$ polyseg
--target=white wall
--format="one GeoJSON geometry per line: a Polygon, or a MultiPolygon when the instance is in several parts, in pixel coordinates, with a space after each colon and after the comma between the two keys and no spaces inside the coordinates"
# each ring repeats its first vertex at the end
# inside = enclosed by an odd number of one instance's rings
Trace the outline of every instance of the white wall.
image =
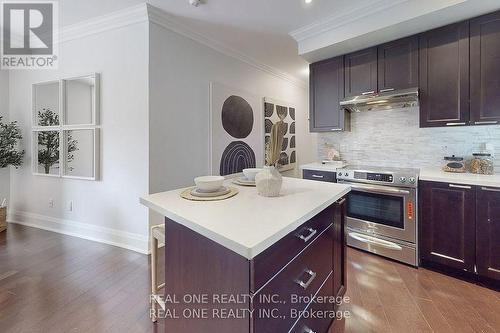
{"type": "Polygon", "coordinates": [[[350,163],[381,166],[421,167],[441,167],[444,156],[471,156],[473,152],[480,150],[483,143],[490,143],[494,148],[496,169],[500,172],[500,126],[473,126],[433,128],[419,128],[419,108],[414,108],[394,110],[352,113],[351,122],[351,132],[320,134],[318,140],[318,158],[325,158],[329,146],[340,150],[342,157],[350,163]]]}
{"type": "Polygon", "coordinates": [[[150,30],[150,193],[191,185],[194,177],[209,173],[209,83],[213,81],[244,90],[261,97],[265,96],[293,103],[297,106],[297,140],[298,164],[313,161],[316,157],[316,136],[308,133],[308,89],[297,87],[234,58],[227,56],[193,40],[151,22],[150,30]]]}
{"type": "Polygon", "coordinates": [[[148,25],[144,22],[68,41],[60,45],[59,70],[15,71],[10,76],[10,118],[19,120],[25,137],[30,138],[31,114],[31,84],[43,81],[83,75],[95,72],[101,73],[101,181],[87,181],[33,176],[31,172],[31,140],[24,140],[24,147],[28,153],[24,168],[11,172],[11,220],[132,248],[143,252],[147,250],[148,221],[147,210],[139,204],[139,197],[148,191],[148,25]],[[68,211],[69,200],[74,202],[73,212],[68,211]],[[49,199],[54,199],[55,207],[49,208],[49,199]]]}
{"type": "MultiPolygon", "coordinates": [[[[0,116],[2,116],[4,122],[9,121],[9,114],[8,110],[9,104],[9,73],[5,70],[0,70],[0,116]]],[[[0,202],[4,198],[9,199],[10,185],[10,168],[0,169],[0,202]]]]}

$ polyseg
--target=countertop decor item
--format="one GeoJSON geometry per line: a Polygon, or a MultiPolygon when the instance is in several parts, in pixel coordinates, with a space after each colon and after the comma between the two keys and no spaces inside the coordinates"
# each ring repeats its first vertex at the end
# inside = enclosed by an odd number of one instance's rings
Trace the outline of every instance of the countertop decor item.
{"type": "Polygon", "coordinates": [[[281,120],[272,125],[272,126],[270,139],[266,145],[266,165],[263,170],[256,175],[255,179],[257,190],[259,195],[267,197],[275,197],[279,195],[282,184],[282,176],[276,167],[279,163],[283,141],[286,130],[286,124],[281,120]]]}
{"type": "Polygon", "coordinates": [[[195,187],[190,187],[181,192],[180,195],[183,198],[187,200],[196,201],[215,201],[224,200],[232,197],[238,194],[239,192],[237,188],[232,187],[228,187],[229,192],[225,192],[227,193],[222,195],[216,196],[201,196],[193,195],[193,190],[197,189],[195,187]]]}
{"type": "Polygon", "coordinates": [[[471,161],[470,162],[470,172],[474,174],[490,175],[494,175],[494,163],[493,158],[491,154],[486,152],[484,153],[474,153],[471,161]]]}
{"type": "Polygon", "coordinates": [[[219,190],[222,186],[225,179],[224,177],[220,176],[201,176],[195,178],[194,181],[198,190],[208,192],[215,192],[219,190]]]}
{"type": "Polygon", "coordinates": [[[445,157],[444,158],[444,164],[442,169],[446,172],[460,173],[464,173],[467,171],[466,168],[465,161],[463,157],[458,157],[454,155],[451,156],[445,157]]]}

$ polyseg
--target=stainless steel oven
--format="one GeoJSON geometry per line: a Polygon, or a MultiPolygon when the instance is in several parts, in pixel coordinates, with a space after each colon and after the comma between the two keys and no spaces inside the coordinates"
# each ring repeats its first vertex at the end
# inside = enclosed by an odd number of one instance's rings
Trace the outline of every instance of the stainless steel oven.
{"type": "Polygon", "coordinates": [[[417,193],[418,171],[413,169],[376,168],[371,167],[350,166],[338,171],[337,175],[339,183],[350,184],[351,190],[347,206],[347,229],[348,245],[385,256],[416,266],[417,262],[416,252],[417,234],[417,193]]]}

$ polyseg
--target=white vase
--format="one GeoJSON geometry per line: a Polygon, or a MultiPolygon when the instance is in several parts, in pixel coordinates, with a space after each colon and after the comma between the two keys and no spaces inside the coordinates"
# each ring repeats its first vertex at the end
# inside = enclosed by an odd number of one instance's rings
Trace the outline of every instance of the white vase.
{"type": "Polygon", "coordinates": [[[269,197],[275,197],[279,196],[282,184],[282,177],[279,171],[273,166],[264,166],[263,170],[255,176],[255,180],[258,194],[262,196],[269,197]]]}

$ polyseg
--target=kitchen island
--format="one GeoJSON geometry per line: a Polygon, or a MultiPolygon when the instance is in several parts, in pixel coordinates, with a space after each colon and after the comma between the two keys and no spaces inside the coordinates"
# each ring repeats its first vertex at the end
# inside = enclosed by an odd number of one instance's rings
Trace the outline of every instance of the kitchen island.
{"type": "MultiPolygon", "coordinates": [[[[306,332],[326,333],[333,319],[335,306],[334,298],[345,293],[345,249],[344,234],[345,196],[350,190],[350,186],[289,178],[284,178],[280,197],[267,198],[259,196],[255,188],[237,186],[239,194],[227,200],[208,202],[187,201],[179,196],[183,189],[154,194],[140,199],[141,203],[164,216],[166,225],[165,271],[167,311],[164,315],[166,330],[170,332],[251,332],[255,333],[306,332]]],[[[228,181],[226,185],[236,186],[228,181]]]]}

